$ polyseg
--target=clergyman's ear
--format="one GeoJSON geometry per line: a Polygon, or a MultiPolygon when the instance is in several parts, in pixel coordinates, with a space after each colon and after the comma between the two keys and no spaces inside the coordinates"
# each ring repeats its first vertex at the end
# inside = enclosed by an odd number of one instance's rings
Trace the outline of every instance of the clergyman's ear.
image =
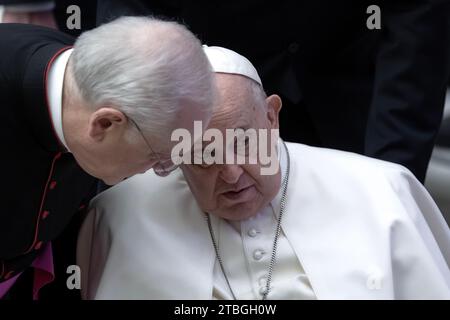
{"type": "Polygon", "coordinates": [[[89,136],[96,141],[100,141],[104,139],[107,133],[117,129],[118,131],[126,129],[127,117],[120,111],[114,108],[108,107],[104,107],[99,109],[92,113],[89,120],[89,136]]]}

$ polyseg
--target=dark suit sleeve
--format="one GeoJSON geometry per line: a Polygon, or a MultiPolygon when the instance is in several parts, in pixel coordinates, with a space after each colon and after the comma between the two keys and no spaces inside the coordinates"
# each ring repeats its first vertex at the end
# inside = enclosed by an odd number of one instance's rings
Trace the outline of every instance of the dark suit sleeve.
{"type": "Polygon", "coordinates": [[[383,38],[381,47],[377,57],[374,89],[370,115],[368,121],[365,153],[370,156],[402,164],[410,169],[420,181],[424,181],[428,163],[442,116],[446,87],[449,78],[450,40],[450,0],[432,0],[414,1],[406,0],[404,1],[390,1],[381,7],[382,30],[383,38]]]}

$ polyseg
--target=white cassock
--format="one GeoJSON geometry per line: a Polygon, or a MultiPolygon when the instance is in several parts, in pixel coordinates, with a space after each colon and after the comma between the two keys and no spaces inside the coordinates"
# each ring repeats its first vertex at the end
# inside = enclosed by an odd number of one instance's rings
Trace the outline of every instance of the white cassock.
{"type": "MultiPolygon", "coordinates": [[[[427,192],[408,170],[398,165],[345,152],[287,143],[291,161],[286,207],[282,221],[282,231],[269,299],[450,299],[450,231],[437,207],[427,192]]],[[[166,178],[160,178],[151,172],[133,177],[97,196],[91,203],[92,208],[80,234],[78,252],[78,263],[81,267],[83,297],[90,299],[230,299],[231,295],[219,268],[204,214],[197,205],[179,169],[166,178]]],[[[237,223],[229,223],[212,216],[212,225],[231,286],[238,299],[259,299],[270,258],[279,205],[279,194],[270,205],[253,218],[237,223]]],[[[286,165],[286,155],[282,152],[281,163],[282,172],[286,165]]]]}

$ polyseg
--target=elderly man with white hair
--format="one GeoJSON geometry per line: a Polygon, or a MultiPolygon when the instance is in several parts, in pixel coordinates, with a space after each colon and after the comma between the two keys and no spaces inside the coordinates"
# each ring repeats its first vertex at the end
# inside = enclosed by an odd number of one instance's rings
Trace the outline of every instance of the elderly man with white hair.
{"type": "MultiPolygon", "coordinates": [[[[78,259],[81,271],[83,297],[90,299],[450,299],[450,232],[434,202],[422,186],[407,169],[399,165],[341,151],[317,148],[275,140],[268,140],[276,146],[278,170],[273,174],[262,174],[262,163],[211,163],[205,159],[192,163],[183,163],[178,171],[164,180],[150,172],[130,179],[97,196],[91,203],[91,210],[79,236],[78,259]]],[[[259,76],[249,60],[225,48],[207,47],[206,52],[214,69],[219,95],[218,103],[208,128],[223,133],[230,129],[277,130],[281,100],[277,95],[265,96],[259,76]]],[[[233,140],[222,148],[223,152],[240,153],[233,140]]],[[[248,157],[252,147],[244,144],[243,154],[248,157]]],[[[210,146],[203,141],[199,143],[205,150],[210,146]]]]}
{"type": "MultiPolygon", "coordinates": [[[[54,273],[50,244],[63,230],[74,215],[85,207],[96,191],[98,178],[111,185],[152,168],[160,175],[167,175],[171,169],[171,133],[176,127],[191,131],[195,120],[202,120],[206,125],[211,115],[214,95],[213,79],[209,62],[198,39],[181,24],[143,17],[124,17],[84,33],[76,40],[55,30],[35,26],[15,24],[0,24],[0,97],[2,101],[3,123],[0,129],[4,153],[0,161],[4,174],[3,206],[0,215],[0,299],[8,292],[8,298],[23,297],[10,288],[17,282],[29,281],[28,292],[36,298],[40,288],[53,279],[54,273]]],[[[55,261],[60,261],[71,249],[65,246],[55,261]]],[[[62,267],[63,275],[71,261],[62,267]]]]}

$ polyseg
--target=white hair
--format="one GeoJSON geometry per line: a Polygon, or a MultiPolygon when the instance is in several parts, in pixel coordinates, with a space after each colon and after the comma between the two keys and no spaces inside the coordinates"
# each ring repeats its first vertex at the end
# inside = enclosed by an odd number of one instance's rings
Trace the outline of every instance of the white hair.
{"type": "Polygon", "coordinates": [[[82,34],[75,43],[73,53],[69,64],[73,73],[74,80],[83,100],[94,110],[106,105],[115,107],[136,122],[144,132],[161,137],[168,135],[182,107],[200,107],[206,112],[211,111],[214,93],[211,67],[198,39],[182,25],[174,22],[164,21],[149,17],[123,17],[82,34]]]}
{"type": "Polygon", "coordinates": [[[250,83],[250,87],[255,98],[258,101],[262,103],[265,103],[265,99],[267,98],[267,95],[264,89],[260,84],[255,81],[251,79],[248,79],[250,83]]]}

